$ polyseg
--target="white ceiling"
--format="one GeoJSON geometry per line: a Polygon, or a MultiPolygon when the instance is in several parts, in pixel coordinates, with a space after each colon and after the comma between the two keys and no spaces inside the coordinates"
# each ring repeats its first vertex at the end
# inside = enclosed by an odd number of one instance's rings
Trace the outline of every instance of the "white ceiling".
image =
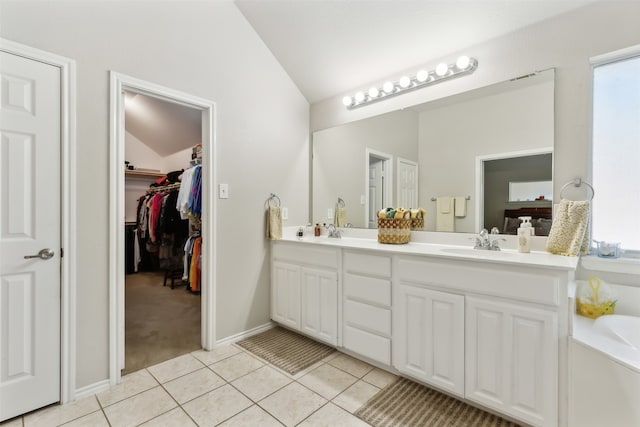
{"type": "Polygon", "coordinates": [[[440,59],[456,52],[588,4],[592,0],[360,0],[234,0],[237,6],[283,67],[309,102],[314,103],[413,67],[440,59]]]}
{"type": "Polygon", "coordinates": [[[201,111],[195,108],[191,108],[145,95],[129,92],[125,92],[125,130],[131,134],[161,156],[165,157],[201,143],[201,111]]]}

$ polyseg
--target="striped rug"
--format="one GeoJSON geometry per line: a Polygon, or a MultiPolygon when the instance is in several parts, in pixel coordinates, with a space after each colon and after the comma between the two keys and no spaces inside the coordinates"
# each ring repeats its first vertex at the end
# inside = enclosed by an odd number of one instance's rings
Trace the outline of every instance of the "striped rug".
{"type": "Polygon", "coordinates": [[[236,343],[238,345],[274,365],[280,369],[292,375],[294,375],[324,358],[335,351],[335,349],[306,337],[280,327],[276,327],[265,332],[258,334],[236,343]]]}
{"type": "Polygon", "coordinates": [[[448,427],[488,427],[501,426],[510,427],[518,425],[449,396],[404,378],[400,378],[374,396],[355,412],[356,416],[375,427],[429,426],[448,427]]]}

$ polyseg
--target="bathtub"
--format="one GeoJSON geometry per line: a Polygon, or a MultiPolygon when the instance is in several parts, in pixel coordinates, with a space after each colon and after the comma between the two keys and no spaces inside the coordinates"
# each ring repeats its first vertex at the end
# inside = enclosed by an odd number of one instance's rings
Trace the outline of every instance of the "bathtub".
{"type": "Polygon", "coordinates": [[[640,317],[628,315],[606,315],[594,320],[577,315],[573,315],[572,334],[569,343],[569,427],[599,427],[603,426],[620,427],[640,427],[640,317]]]}

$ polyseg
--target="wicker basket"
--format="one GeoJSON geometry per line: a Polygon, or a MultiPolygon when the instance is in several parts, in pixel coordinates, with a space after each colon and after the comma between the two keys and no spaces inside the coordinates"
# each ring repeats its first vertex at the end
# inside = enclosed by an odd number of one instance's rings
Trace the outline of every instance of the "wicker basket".
{"type": "Polygon", "coordinates": [[[424,228],[424,218],[422,217],[418,218],[412,218],[411,221],[411,227],[410,225],[411,230],[423,230],[424,228]]]}
{"type": "Polygon", "coordinates": [[[404,244],[409,243],[411,235],[411,226],[412,220],[409,218],[393,218],[395,219],[387,218],[382,219],[378,218],[378,242],[386,244],[404,244]]]}

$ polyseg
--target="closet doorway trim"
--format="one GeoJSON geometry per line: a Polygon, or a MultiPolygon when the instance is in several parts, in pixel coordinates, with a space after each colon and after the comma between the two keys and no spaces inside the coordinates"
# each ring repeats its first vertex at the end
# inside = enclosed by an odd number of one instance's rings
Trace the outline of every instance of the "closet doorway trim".
{"type": "Polygon", "coordinates": [[[201,326],[201,346],[208,351],[213,348],[215,341],[215,309],[216,279],[215,275],[216,245],[214,234],[216,227],[216,200],[213,196],[216,183],[215,103],[211,101],[142,80],[113,71],[110,71],[110,160],[109,251],[109,376],[111,385],[119,384],[124,363],[124,289],[125,276],[124,255],[125,210],[124,163],[125,142],[124,119],[124,90],[157,98],[161,100],[201,110],[202,114],[202,148],[203,184],[202,234],[205,244],[202,251],[201,326]]]}

